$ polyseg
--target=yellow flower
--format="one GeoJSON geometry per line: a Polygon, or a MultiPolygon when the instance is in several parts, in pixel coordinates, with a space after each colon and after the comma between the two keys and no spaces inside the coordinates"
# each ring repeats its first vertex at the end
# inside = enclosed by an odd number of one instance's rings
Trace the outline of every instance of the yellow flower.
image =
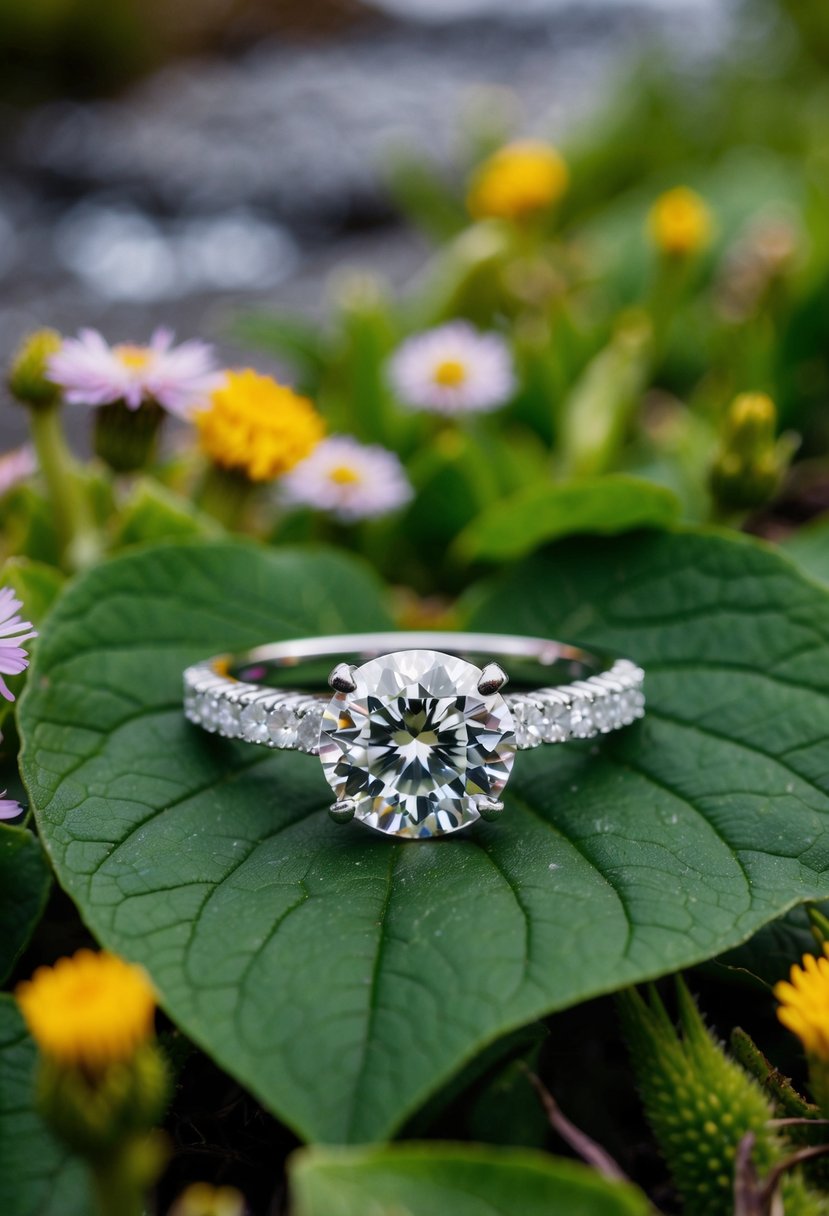
{"type": "Polygon", "coordinates": [[[712,231],[712,219],[710,211],[702,197],[688,187],[680,186],[665,192],[658,197],[650,210],[647,225],[651,239],[660,252],[669,256],[682,257],[698,252],[709,243],[712,231]]]}
{"type": "Polygon", "coordinates": [[[223,385],[212,394],[210,407],[193,415],[202,449],[217,465],[242,472],[253,481],[269,481],[285,473],[310,454],[324,434],[324,423],[310,401],[272,379],[248,369],[229,373],[223,385]]]}
{"type": "Polygon", "coordinates": [[[560,199],[567,189],[569,174],[566,164],[555,148],[543,142],[530,140],[511,143],[498,150],[481,165],[473,177],[467,198],[468,211],[476,218],[492,217],[510,219],[521,219],[550,207],[560,199]]]}
{"type": "Polygon", "coordinates": [[[63,1066],[75,1066],[96,1072],[114,1063],[129,1060],[153,1032],[155,997],[147,977],[141,969],[111,954],[81,949],[73,957],[60,959],[53,967],[40,967],[31,979],[18,985],[15,994],[28,1027],[44,1056],[63,1066]]]}
{"type": "Polygon", "coordinates": [[[782,1024],[799,1037],[807,1053],[823,1062],[829,1062],[829,943],[823,943],[824,957],[819,958],[809,955],[803,957],[802,966],[793,965],[790,972],[790,982],[782,981],[774,986],[774,994],[780,1003],[777,1015],[782,1024]]]}

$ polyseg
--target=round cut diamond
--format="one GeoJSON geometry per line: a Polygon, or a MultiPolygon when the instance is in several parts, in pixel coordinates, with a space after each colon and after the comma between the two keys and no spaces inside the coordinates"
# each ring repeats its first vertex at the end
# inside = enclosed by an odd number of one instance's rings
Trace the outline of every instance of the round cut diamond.
{"type": "Polygon", "coordinates": [[[476,797],[495,798],[509,777],[516,747],[512,716],[500,694],[482,695],[477,688],[482,669],[459,658],[430,650],[411,650],[374,659],[353,670],[354,692],[335,694],[323,715],[319,749],[325,775],[339,801],[350,800],[355,804],[355,817],[372,827],[392,835],[421,838],[451,833],[480,817],[476,797]]]}

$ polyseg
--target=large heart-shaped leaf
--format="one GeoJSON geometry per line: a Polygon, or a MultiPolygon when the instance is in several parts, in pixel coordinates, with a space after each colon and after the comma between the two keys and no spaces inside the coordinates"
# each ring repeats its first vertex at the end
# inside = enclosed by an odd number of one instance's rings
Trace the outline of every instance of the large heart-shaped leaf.
{"type": "Polygon", "coordinates": [[[50,873],[39,843],[32,833],[22,828],[0,825],[0,982],[5,980],[28,940],[44,908],[50,884],[50,873]]]}
{"type": "Polygon", "coordinates": [[[4,1216],[88,1216],[93,1209],[84,1167],[56,1143],[34,1108],[35,1048],[26,1031],[14,1001],[8,995],[0,995],[0,1210],[4,1216]]]}
{"type": "Polygon", "coordinates": [[[756,542],[693,533],[571,542],[516,569],[479,604],[477,624],[563,637],[628,654],[647,666],[651,710],[644,723],[600,744],[544,748],[518,756],[503,821],[442,842],[392,842],[355,826],[336,828],[323,812],[331,796],[314,759],[207,738],[180,720],[180,670],[197,655],[282,635],[375,626],[383,621],[374,584],[342,559],[270,552],[225,542],[145,550],[93,571],[69,589],[46,624],[20,710],[25,778],[59,876],[104,944],[142,962],[151,972],[167,1009],[182,1027],[304,1136],[331,1142],[385,1137],[482,1047],[513,1027],[582,999],[701,960],[735,945],[797,901],[829,896],[829,783],[825,741],[829,731],[829,594],[756,542]]]}
{"type": "Polygon", "coordinates": [[[398,1147],[348,1150],[307,1149],[294,1156],[291,1167],[292,1216],[452,1216],[551,1216],[558,1212],[570,1216],[648,1216],[653,1210],[645,1195],[630,1184],[610,1181],[579,1163],[531,1151],[442,1144],[406,1144],[398,1147]]]}

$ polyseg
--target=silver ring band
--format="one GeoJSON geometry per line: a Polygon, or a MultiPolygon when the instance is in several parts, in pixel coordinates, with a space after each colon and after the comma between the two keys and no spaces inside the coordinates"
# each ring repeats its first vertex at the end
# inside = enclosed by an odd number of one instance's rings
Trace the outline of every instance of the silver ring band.
{"type": "Polygon", "coordinates": [[[456,656],[470,655],[528,661],[537,669],[540,687],[503,695],[514,721],[516,748],[521,749],[598,736],[631,724],[644,715],[643,670],[630,661],[618,658],[609,665],[585,650],[559,642],[511,635],[422,631],[358,634],[292,640],[259,647],[237,655],[221,655],[195,664],[184,671],[184,712],[189,721],[212,733],[270,747],[319,754],[323,715],[332,693],[272,688],[262,683],[270,674],[287,670],[299,673],[303,663],[336,657],[364,660],[403,651],[437,651],[456,656]],[[553,685],[544,683],[544,670],[556,665],[575,678],[553,685]]]}

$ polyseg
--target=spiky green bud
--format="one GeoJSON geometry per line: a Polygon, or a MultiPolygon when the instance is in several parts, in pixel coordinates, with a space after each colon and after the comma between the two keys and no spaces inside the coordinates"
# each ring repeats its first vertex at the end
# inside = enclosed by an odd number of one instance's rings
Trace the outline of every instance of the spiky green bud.
{"type": "Polygon", "coordinates": [[[8,386],[13,397],[23,404],[36,409],[47,408],[56,404],[60,397],[60,389],[47,378],[47,364],[50,357],[58,352],[62,343],[61,335],[56,330],[44,329],[30,334],[20,346],[12,361],[8,378],[8,386]]]}
{"type": "MultiPolygon", "coordinates": [[[[646,1114],[689,1216],[734,1216],[734,1169],[738,1146],[748,1133],[755,1135],[753,1163],[761,1180],[774,1163],[786,1155],[785,1148],[768,1123],[773,1113],[771,1104],[758,1083],[737,1062],[731,1059],[706,1027],[684,983],[676,981],[681,1034],[677,1032],[659,996],[652,989],[646,1002],[634,989],[619,996],[619,1008],[646,1114]]],[[[811,1216],[824,1211],[824,1205],[797,1176],[787,1176],[783,1186],[787,1213],[811,1216]]]]}

